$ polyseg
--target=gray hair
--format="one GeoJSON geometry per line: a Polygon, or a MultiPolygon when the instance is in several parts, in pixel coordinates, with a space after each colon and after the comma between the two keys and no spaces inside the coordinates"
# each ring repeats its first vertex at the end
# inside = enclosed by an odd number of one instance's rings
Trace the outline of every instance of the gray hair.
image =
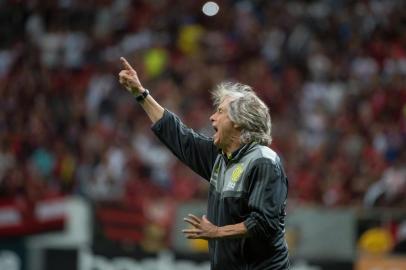
{"type": "Polygon", "coordinates": [[[215,106],[218,107],[227,96],[231,98],[228,109],[228,115],[231,121],[239,126],[241,129],[240,143],[245,143],[256,142],[262,145],[268,145],[272,142],[271,131],[271,119],[268,107],[256,94],[250,86],[238,83],[226,82],[218,85],[212,92],[213,101],[215,106]]]}

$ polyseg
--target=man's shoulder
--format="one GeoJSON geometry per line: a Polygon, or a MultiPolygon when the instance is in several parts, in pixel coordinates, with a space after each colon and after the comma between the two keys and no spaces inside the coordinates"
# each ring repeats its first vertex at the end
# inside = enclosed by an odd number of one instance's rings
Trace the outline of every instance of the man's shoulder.
{"type": "Polygon", "coordinates": [[[280,159],[278,155],[274,150],[267,146],[257,144],[247,153],[247,157],[251,159],[253,161],[260,160],[265,162],[267,161],[273,163],[278,163],[280,159]]]}

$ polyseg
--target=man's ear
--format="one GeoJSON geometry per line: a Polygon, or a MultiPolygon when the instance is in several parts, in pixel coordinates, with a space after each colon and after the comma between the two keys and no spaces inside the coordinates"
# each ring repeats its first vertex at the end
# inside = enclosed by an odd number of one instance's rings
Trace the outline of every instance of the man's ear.
{"type": "Polygon", "coordinates": [[[233,123],[233,127],[238,130],[241,131],[241,126],[237,124],[233,123]]]}

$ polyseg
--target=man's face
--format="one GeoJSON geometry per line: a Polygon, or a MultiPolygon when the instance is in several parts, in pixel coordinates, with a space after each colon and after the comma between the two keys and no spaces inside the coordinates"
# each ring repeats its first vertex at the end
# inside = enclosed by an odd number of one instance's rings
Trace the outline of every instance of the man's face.
{"type": "Polygon", "coordinates": [[[228,106],[232,98],[226,97],[219,105],[216,111],[210,118],[213,127],[216,133],[213,136],[214,143],[217,147],[225,152],[229,150],[230,146],[234,144],[239,141],[240,132],[237,127],[230,119],[228,115],[228,106]]]}

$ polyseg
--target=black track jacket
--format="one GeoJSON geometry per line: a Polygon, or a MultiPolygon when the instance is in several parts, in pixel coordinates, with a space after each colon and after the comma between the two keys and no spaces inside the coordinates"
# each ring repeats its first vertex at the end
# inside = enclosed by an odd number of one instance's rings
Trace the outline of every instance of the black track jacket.
{"type": "Polygon", "coordinates": [[[177,116],[166,110],[163,117],[152,126],[152,130],[157,136],[180,160],[205,179],[210,182],[207,216],[208,220],[219,227],[244,222],[248,230],[247,236],[238,238],[209,240],[209,251],[211,263],[211,270],[281,270],[289,269],[288,251],[284,236],[285,226],[285,210],[288,185],[287,178],[278,155],[268,147],[253,143],[245,145],[235,152],[230,159],[221,154],[214,144],[212,139],[201,135],[186,127],[177,116]]]}

